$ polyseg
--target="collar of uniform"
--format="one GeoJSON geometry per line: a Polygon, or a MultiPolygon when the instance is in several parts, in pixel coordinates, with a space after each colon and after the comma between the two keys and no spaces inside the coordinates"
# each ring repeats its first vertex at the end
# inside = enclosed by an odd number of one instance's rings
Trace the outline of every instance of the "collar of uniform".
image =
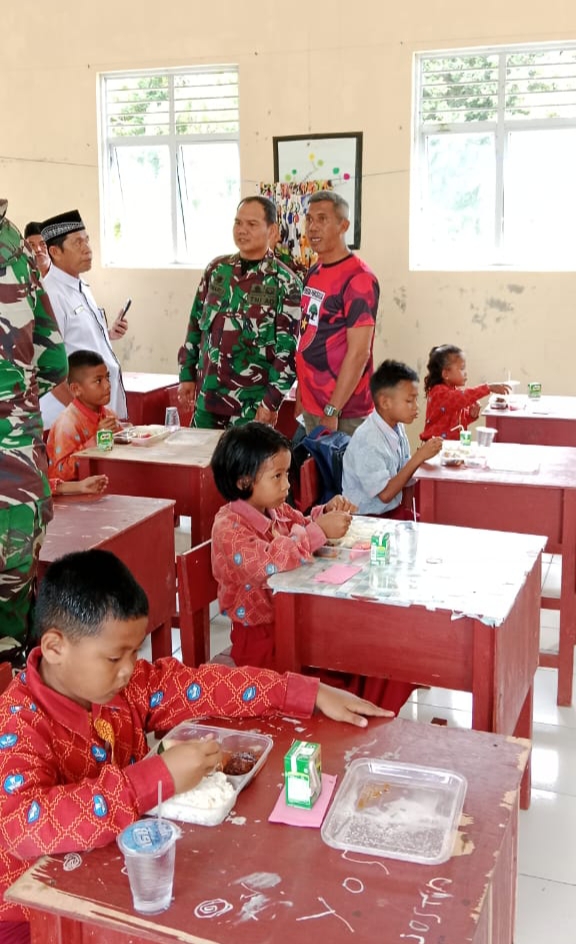
{"type": "Polygon", "coordinates": [[[75,277],[66,272],[53,263],[50,267],[49,271],[51,278],[66,286],[80,290],[85,286],[89,288],[89,283],[85,282],[81,277],[75,277]]]}
{"type": "Polygon", "coordinates": [[[276,514],[273,508],[268,511],[269,516],[262,513],[253,506],[244,500],[239,499],[230,503],[230,508],[246,521],[259,532],[264,533],[268,530],[276,519],[276,514]]]}
{"type": "Polygon", "coordinates": [[[93,421],[98,420],[106,415],[104,407],[100,407],[97,412],[85,405],[78,399],[74,397],[73,404],[78,411],[93,421]]]}
{"type": "Polygon", "coordinates": [[[370,419],[379,431],[383,434],[390,444],[392,448],[397,449],[399,445],[399,426],[393,428],[374,410],[370,415],[370,419]]]}
{"type": "MultiPolygon", "coordinates": [[[[260,263],[251,271],[257,271],[262,268],[270,266],[270,262],[275,262],[275,255],[269,248],[261,260],[245,260],[249,262],[251,261],[260,263]]],[[[229,258],[235,268],[240,268],[242,258],[240,252],[234,254],[229,258]]]]}
{"type": "MultiPolygon", "coordinates": [[[[19,674],[20,681],[28,690],[33,701],[45,711],[48,715],[59,723],[88,739],[93,737],[91,712],[68,697],[57,692],[49,687],[43,682],[39,670],[41,655],[41,647],[36,647],[30,653],[25,671],[19,674]]],[[[107,707],[117,708],[122,705],[118,695],[111,701],[107,703],[107,707]]],[[[98,714],[101,706],[93,706],[98,714]]]]}

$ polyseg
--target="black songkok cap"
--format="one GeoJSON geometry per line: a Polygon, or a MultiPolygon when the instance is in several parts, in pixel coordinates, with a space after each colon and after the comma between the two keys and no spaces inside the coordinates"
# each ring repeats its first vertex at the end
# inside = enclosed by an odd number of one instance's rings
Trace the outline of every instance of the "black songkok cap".
{"type": "Polygon", "coordinates": [[[85,225],[78,210],[71,210],[46,220],[41,225],[41,235],[48,246],[55,239],[66,235],[72,232],[85,229],[85,225]]]}

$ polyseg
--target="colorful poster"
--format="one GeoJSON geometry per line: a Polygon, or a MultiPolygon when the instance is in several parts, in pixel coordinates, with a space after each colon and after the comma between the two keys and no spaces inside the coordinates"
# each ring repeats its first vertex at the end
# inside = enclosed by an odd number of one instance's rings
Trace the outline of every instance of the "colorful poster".
{"type": "Polygon", "coordinates": [[[302,274],[316,261],[316,254],[312,251],[305,234],[305,216],[308,199],[312,194],[322,190],[332,189],[331,182],[320,180],[301,182],[260,184],[260,193],[276,203],[278,214],[279,242],[275,250],[278,257],[296,271],[302,274]]]}

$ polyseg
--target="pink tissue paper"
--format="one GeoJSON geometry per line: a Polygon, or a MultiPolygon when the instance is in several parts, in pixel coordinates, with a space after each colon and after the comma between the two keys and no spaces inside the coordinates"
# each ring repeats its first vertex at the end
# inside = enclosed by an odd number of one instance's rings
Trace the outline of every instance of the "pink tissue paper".
{"type": "Polygon", "coordinates": [[[335,564],[313,578],[318,582],[323,582],[331,584],[341,584],[345,582],[362,570],[361,566],[342,564],[335,564]]]}
{"type": "Polygon", "coordinates": [[[283,788],[277,801],[267,821],[302,827],[320,827],[325,815],[336,784],[337,777],[333,775],[322,774],[322,792],[311,810],[288,806],[285,801],[285,792],[283,788]]]}

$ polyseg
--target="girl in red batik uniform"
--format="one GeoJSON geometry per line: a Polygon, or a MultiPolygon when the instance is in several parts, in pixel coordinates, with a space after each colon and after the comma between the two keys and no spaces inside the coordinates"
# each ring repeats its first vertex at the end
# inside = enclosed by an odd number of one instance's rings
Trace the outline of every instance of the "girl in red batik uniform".
{"type": "Polygon", "coordinates": [[[504,384],[484,384],[471,388],[465,388],[467,377],[465,354],[459,347],[452,345],[443,345],[431,348],[424,385],[427,401],[425,428],[421,434],[423,442],[437,436],[449,440],[459,440],[460,429],[467,429],[469,423],[478,417],[480,410],[478,401],[492,393],[503,394],[509,393],[510,388],[504,384]]]}

